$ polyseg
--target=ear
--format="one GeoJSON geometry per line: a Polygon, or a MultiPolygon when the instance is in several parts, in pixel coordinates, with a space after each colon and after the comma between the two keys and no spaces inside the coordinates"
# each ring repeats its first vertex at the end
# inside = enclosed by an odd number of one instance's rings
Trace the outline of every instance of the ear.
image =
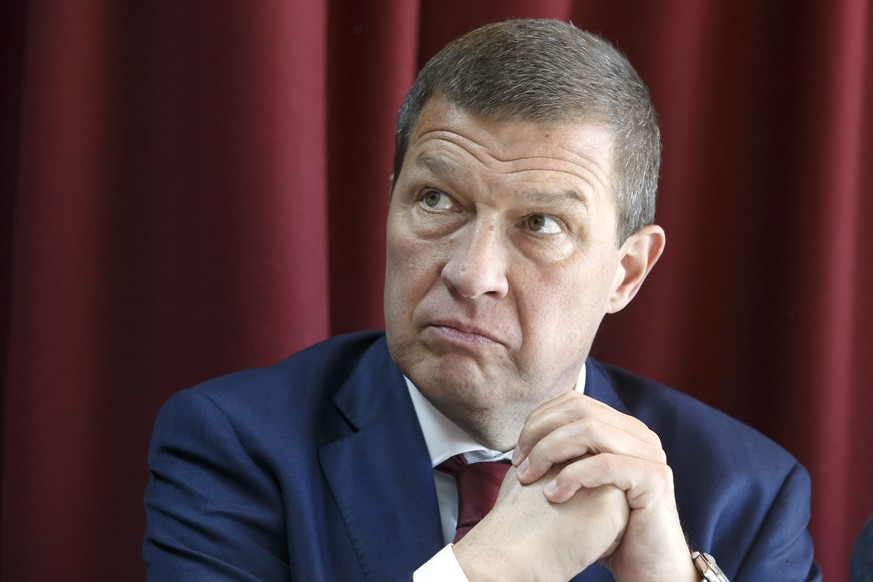
{"type": "Polygon", "coordinates": [[[663,252],[666,242],[666,237],[663,229],[656,225],[647,225],[640,229],[626,240],[619,251],[620,255],[620,261],[617,268],[609,301],[607,313],[615,313],[624,308],[635,296],[647,276],[663,252]]]}

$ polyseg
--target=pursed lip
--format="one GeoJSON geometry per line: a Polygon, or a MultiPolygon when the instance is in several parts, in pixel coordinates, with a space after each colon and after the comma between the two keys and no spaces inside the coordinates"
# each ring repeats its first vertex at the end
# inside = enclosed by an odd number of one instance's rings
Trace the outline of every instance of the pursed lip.
{"type": "Polygon", "coordinates": [[[457,339],[469,342],[478,343],[494,343],[506,345],[496,334],[473,323],[459,320],[449,319],[443,319],[430,322],[425,326],[434,328],[446,335],[453,336],[457,339]]]}

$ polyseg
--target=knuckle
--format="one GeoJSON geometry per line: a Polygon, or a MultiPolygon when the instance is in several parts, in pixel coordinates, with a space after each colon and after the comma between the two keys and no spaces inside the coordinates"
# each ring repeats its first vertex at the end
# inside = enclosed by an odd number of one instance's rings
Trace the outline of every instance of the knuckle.
{"type": "Polygon", "coordinates": [[[656,462],[664,466],[667,466],[667,455],[663,448],[658,447],[656,450],[655,457],[656,462]]]}
{"type": "Polygon", "coordinates": [[[674,478],[672,469],[668,465],[665,464],[661,465],[656,465],[653,472],[656,477],[656,482],[661,492],[665,493],[672,492],[674,488],[674,478]]]}
{"type": "Polygon", "coordinates": [[[574,421],[570,426],[573,434],[573,435],[587,443],[593,441],[599,431],[597,421],[590,417],[585,417],[574,421]]]}
{"type": "Polygon", "coordinates": [[[672,469],[669,465],[664,464],[660,466],[661,468],[661,475],[664,482],[669,484],[672,486],[674,479],[674,475],[672,469]]]}
{"type": "Polygon", "coordinates": [[[620,457],[611,453],[599,453],[596,457],[601,466],[602,470],[607,473],[612,473],[620,468],[620,457]]]}

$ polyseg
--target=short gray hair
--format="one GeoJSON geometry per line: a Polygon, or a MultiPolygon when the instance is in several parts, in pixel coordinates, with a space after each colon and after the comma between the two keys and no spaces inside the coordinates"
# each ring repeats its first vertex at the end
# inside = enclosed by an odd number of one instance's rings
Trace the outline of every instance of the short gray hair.
{"type": "Polygon", "coordinates": [[[394,177],[399,177],[412,132],[422,110],[429,99],[439,96],[475,115],[500,120],[521,120],[548,123],[572,120],[602,124],[609,129],[613,137],[612,157],[615,180],[614,193],[618,211],[618,240],[620,244],[641,227],[654,221],[656,191],[661,157],[660,133],[657,116],[644,83],[625,57],[604,39],[562,21],[523,19],[490,24],[475,30],[451,42],[426,64],[410,90],[399,112],[395,134],[394,177]]]}

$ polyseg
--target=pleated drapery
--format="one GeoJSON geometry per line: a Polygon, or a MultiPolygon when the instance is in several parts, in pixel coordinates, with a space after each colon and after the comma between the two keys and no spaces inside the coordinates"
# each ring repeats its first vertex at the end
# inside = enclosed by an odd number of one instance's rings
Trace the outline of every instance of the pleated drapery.
{"type": "Polygon", "coordinates": [[[873,13],[865,0],[810,3],[661,0],[521,0],[489,2],[458,0],[191,2],[116,0],[12,0],[0,12],[0,79],[3,89],[0,161],[0,369],[1,373],[0,578],[7,580],[141,580],[142,494],[148,477],[144,454],[156,411],[169,394],[218,374],[269,363],[336,332],[381,327],[385,223],[396,111],[418,68],[450,39],[486,22],[512,17],[557,17],[606,36],[624,51],[649,85],[662,122],[664,153],[657,221],[668,231],[667,251],[632,306],[605,321],[593,354],[677,387],[746,421],[789,449],[809,469],[813,480],[812,536],[827,579],[846,580],[851,543],[873,508],[873,389],[873,273],[873,93],[873,13]]]}

